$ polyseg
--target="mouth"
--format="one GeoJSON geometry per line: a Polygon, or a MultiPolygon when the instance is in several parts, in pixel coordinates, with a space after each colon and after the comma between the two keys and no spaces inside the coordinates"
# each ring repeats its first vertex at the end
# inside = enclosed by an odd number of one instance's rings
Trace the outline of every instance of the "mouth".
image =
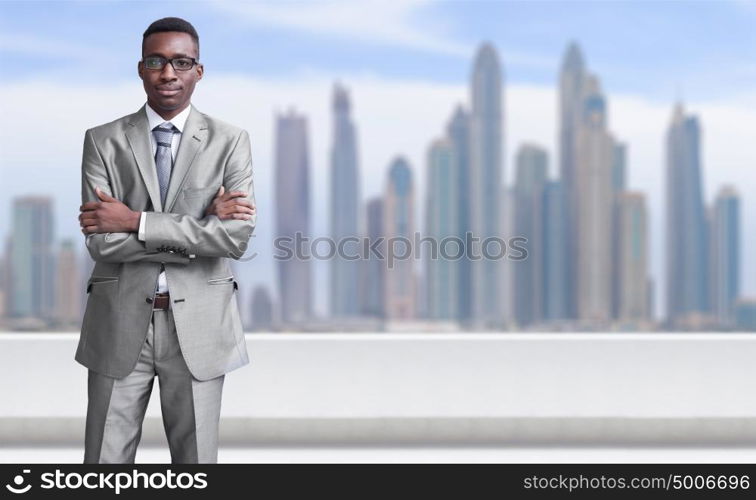
{"type": "Polygon", "coordinates": [[[169,97],[177,95],[180,91],[182,89],[178,89],[164,88],[166,89],[157,88],[157,92],[162,96],[169,97]]]}

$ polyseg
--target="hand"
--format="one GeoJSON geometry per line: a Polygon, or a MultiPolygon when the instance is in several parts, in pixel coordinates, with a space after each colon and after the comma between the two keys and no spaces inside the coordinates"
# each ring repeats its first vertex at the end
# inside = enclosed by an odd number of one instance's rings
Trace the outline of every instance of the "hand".
{"type": "Polygon", "coordinates": [[[137,232],[139,226],[140,212],[133,211],[125,204],[96,187],[95,192],[101,201],[93,202],[88,202],[80,206],[80,212],[79,219],[82,233],[87,234],[95,233],[118,232],[137,232]]]}
{"type": "Polygon", "coordinates": [[[254,216],[256,210],[255,205],[246,200],[247,193],[240,191],[234,191],[226,193],[223,185],[216,194],[212,202],[207,208],[204,216],[215,215],[221,220],[236,219],[247,220],[254,216]]]}

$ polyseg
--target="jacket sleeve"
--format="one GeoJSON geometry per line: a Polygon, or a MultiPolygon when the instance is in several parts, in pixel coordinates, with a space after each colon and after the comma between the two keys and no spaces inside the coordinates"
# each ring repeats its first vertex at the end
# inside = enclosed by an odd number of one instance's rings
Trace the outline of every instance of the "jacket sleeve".
{"type": "MultiPolygon", "coordinates": [[[[86,234],[86,246],[92,259],[99,262],[118,263],[144,261],[153,262],[185,264],[191,261],[188,256],[164,252],[148,251],[145,244],[137,239],[137,233],[123,232],[95,233],[86,234]]],[[[82,204],[92,201],[100,201],[94,189],[98,187],[112,196],[112,189],[107,169],[97,148],[91,130],[87,130],[85,134],[82,165],[82,204]]]]}
{"type": "MultiPolygon", "coordinates": [[[[166,212],[147,212],[145,219],[145,240],[147,251],[153,251],[160,248],[171,248],[182,254],[194,254],[198,257],[225,257],[237,260],[243,256],[256,225],[256,213],[246,220],[242,219],[221,220],[215,214],[199,219],[191,215],[166,212]]],[[[242,130],[235,143],[224,170],[223,184],[226,192],[235,191],[243,191],[247,193],[246,199],[254,205],[255,201],[250,142],[248,132],[242,130]]]]}

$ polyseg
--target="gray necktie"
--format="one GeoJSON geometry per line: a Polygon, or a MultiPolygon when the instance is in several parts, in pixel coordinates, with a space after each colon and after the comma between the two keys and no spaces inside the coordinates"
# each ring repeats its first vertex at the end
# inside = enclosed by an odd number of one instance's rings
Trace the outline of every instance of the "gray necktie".
{"type": "Polygon", "coordinates": [[[173,134],[178,130],[169,122],[165,122],[152,130],[157,146],[155,160],[159,185],[161,201],[164,211],[165,209],[165,200],[169,185],[170,177],[173,163],[171,146],[173,134]]]}

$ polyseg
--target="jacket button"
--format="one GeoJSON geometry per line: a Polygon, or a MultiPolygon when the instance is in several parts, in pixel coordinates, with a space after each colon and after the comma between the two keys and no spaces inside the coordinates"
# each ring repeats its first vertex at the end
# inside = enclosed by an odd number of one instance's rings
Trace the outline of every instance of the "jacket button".
{"type": "Polygon", "coordinates": [[[149,297],[147,297],[146,300],[147,303],[152,303],[153,301],[153,299],[149,297]]]}

